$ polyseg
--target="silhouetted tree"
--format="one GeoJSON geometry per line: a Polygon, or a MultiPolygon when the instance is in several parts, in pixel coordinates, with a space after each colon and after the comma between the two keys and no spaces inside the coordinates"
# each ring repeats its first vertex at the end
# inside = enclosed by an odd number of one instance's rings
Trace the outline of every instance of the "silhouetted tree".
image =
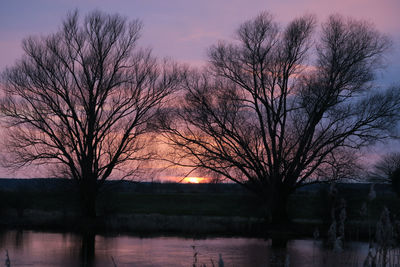
{"type": "Polygon", "coordinates": [[[400,167],[393,171],[389,177],[392,187],[394,191],[397,195],[399,198],[400,196],[400,167]]]}
{"type": "Polygon", "coordinates": [[[392,152],[394,153],[389,153],[385,155],[379,160],[375,164],[371,174],[371,179],[382,182],[390,182],[390,177],[396,169],[400,169],[400,153],[396,152],[392,152]]]}
{"type": "Polygon", "coordinates": [[[313,16],[303,16],[294,20],[284,28],[280,28],[266,12],[240,26],[236,34],[236,41],[231,43],[221,42],[209,49],[209,65],[207,70],[187,72],[183,86],[185,93],[184,103],[170,116],[164,116],[161,122],[165,130],[164,135],[173,148],[175,157],[167,159],[179,165],[208,171],[242,185],[260,196],[273,222],[280,222],[288,220],[287,209],[288,196],[297,188],[306,184],[341,178],[349,175],[357,157],[355,153],[362,147],[370,144],[374,141],[388,136],[388,131],[393,125],[399,109],[399,94],[397,89],[373,91],[374,72],[379,68],[382,55],[390,43],[386,37],[378,32],[368,23],[332,15],[322,26],[319,38],[314,38],[315,20],[313,16]]]}
{"type": "Polygon", "coordinates": [[[400,196],[400,152],[394,152],[383,156],[375,165],[371,175],[371,180],[375,182],[381,182],[390,183],[398,196],[400,196]]]}
{"type": "Polygon", "coordinates": [[[146,134],[152,130],[149,126],[160,106],[175,88],[179,77],[176,65],[166,62],[160,63],[152,56],[150,50],[137,49],[137,42],[142,25],[136,20],[130,22],[118,15],[109,15],[97,11],[90,13],[81,20],[76,10],[68,15],[59,31],[48,36],[30,37],[23,41],[24,56],[12,67],[5,70],[2,76],[4,90],[1,101],[0,110],[8,130],[7,147],[10,167],[21,167],[32,163],[46,165],[54,165],[58,172],[75,180],[79,186],[84,214],[89,217],[96,217],[96,199],[99,189],[110,175],[117,170],[120,177],[127,177],[135,174],[137,163],[149,159],[153,155],[145,149],[150,139],[146,134]]]}

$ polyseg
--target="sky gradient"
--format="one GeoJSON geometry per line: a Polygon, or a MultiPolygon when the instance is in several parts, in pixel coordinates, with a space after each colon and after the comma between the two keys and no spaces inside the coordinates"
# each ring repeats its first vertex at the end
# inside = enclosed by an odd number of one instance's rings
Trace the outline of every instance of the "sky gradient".
{"type": "Polygon", "coordinates": [[[22,39],[30,35],[44,35],[56,31],[65,17],[67,12],[77,7],[83,15],[95,8],[110,13],[118,13],[131,19],[140,19],[144,24],[140,45],[147,47],[152,47],[154,52],[157,56],[170,58],[195,65],[202,65],[206,60],[207,48],[219,40],[227,40],[232,39],[235,29],[244,21],[252,18],[262,11],[268,11],[272,13],[278,22],[284,25],[294,18],[306,13],[315,14],[319,22],[323,22],[330,14],[337,13],[359,19],[365,19],[374,23],[379,30],[391,36],[394,44],[388,60],[388,67],[382,77],[386,84],[394,83],[400,71],[400,0],[340,0],[336,1],[316,0],[283,0],[279,1],[257,0],[244,1],[232,0],[217,1],[213,0],[192,1],[184,0],[115,0],[111,1],[97,0],[1,0],[0,5],[0,71],[6,66],[12,65],[22,54],[21,43],[22,39]]]}
{"type": "Polygon", "coordinates": [[[115,0],[111,1],[103,0],[0,0],[0,73],[7,66],[11,66],[23,53],[21,46],[22,39],[31,35],[45,35],[57,31],[68,11],[77,8],[83,16],[90,11],[96,9],[110,13],[118,13],[130,19],[140,19],[143,23],[142,38],[138,41],[142,47],[151,47],[156,56],[169,58],[196,66],[202,66],[207,60],[207,48],[221,40],[232,40],[235,31],[241,23],[254,17],[262,11],[268,11],[275,16],[275,20],[283,26],[294,18],[304,14],[315,14],[319,23],[324,22],[329,15],[337,13],[355,18],[368,20],[375,24],[378,30],[389,35],[393,42],[393,46],[387,56],[387,68],[379,74],[378,84],[386,86],[400,82],[400,0],[394,0],[284,0],[279,1],[263,0],[250,0],[246,1],[232,0],[204,0],[200,1],[184,0],[115,0]]]}

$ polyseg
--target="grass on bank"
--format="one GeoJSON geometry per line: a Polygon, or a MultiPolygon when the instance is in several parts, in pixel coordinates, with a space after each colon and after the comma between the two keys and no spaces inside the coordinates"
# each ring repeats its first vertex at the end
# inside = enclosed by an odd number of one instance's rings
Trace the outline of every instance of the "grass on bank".
{"type": "MultiPolygon", "coordinates": [[[[259,205],[259,199],[250,194],[224,193],[153,193],[131,192],[107,192],[100,195],[98,201],[98,215],[107,216],[130,214],[149,214],[195,216],[248,217],[263,218],[265,209],[259,205]]],[[[76,213],[80,209],[76,192],[62,192],[18,190],[20,191],[0,191],[0,213],[14,209],[20,216],[27,210],[35,210],[49,212],[76,213]]],[[[356,189],[339,191],[336,197],[336,201],[344,199],[346,207],[348,221],[365,220],[359,213],[364,203],[368,204],[369,218],[378,218],[385,205],[394,215],[400,218],[400,199],[393,194],[378,194],[374,200],[368,202],[368,192],[360,192],[356,189]]],[[[290,217],[293,219],[319,221],[330,220],[332,199],[326,189],[315,192],[299,192],[292,195],[288,206],[290,217]]]]}

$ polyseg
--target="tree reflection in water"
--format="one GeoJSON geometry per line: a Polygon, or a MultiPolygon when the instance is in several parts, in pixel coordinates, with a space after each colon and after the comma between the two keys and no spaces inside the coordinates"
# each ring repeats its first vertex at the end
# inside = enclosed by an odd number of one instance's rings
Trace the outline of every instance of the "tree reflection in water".
{"type": "Polygon", "coordinates": [[[153,267],[188,267],[193,261],[192,245],[196,247],[198,262],[210,266],[211,260],[216,264],[221,253],[225,266],[284,266],[285,262],[290,261],[290,266],[345,266],[350,260],[354,263],[362,264],[368,252],[368,244],[359,242],[349,242],[348,249],[340,253],[336,253],[323,247],[322,241],[306,240],[290,240],[275,237],[269,240],[252,238],[217,238],[197,239],[177,237],[151,237],[147,238],[123,235],[119,236],[108,236],[96,235],[89,232],[84,234],[68,233],[53,233],[9,230],[0,233],[0,261],[5,262],[5,251],[8,250],[12,266],[49,266],[68,267],[72,266],[93,267],[105,267],[113,266],[113,260],[118,267],[130,266],[153,267]]]}
{"type": "Polygon", "coordinates": [[[82,267],[92,267],[94,266],[95,252],[95,234],[91,233],[83,233],[81,237],[80,262],[81,260],[80,265],[82,267]]]}

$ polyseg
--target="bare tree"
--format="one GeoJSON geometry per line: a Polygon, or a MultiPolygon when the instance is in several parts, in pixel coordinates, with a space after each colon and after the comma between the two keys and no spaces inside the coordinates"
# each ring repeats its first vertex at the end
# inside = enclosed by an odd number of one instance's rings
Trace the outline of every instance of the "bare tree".
{"type": "Polygon", "coordinates": [[[379,182],[390,183],[395,193],[400,197],[400,152],[393,152],[383,156],[375,165],[370,175],[370,180],[373,182],[379,182]]]}
{"type": "Polygon", "coordinates": [[[8,128],[7,146],[10,157],[9,166],[19,167],[34,163],[48,166],[53,164],[58,171],[71,177],[78,183],[81,194],[83,213],[90,218],[96,216],[96,199],[99,189],[114,171],[120,171],[117,175],[132,176],[135,163],[151,158],[151,154],[146,148],[150,138],[147,134],[152,130],[149,125],[160,107],[176,87],[179,77],[176,65],[165,62],[161,64],[151,54],[150,50],[136,48],[142,24],[137,20],[130,22],[118,15],[109,15],[96,11],[88,14],[84,19],[80,19],[77,10],[68,15],[57,33],[42,37],[29,37],[23,41],[24,57],[12,67],[5,70],[2,76],[4,91],[0,107],[4,122],[8,128]]]}
{"type": "Polygon", "coordinates": [[[371,174],[371,178],[373,181],[384,182],[391,182],[390,178],[391,178],[392,174],[398,169],[400,169],[400,153],[398,152],[394,152],[385,155],[379,160],[375,164],[371,174]]]}
{"type": "Polygon", "coordinates": [[[400,168],[396,168],[391,174],[389,178],[390,182],[391,182],[392,188],[399,198],[400,196],[400,168]]]}
{"type": "Polygon", "coordinates": [[[186,75],[183,87],[186,93],[183,103],[171,117],[164,116],[162,122],[168,142],[174,149],[175,158],[169,160],[179,165],[204,170],[242,185],[254,192],[260,197],[267,210],[269,218],[274,222],[287,221],[287,197],[297,188],[306,184],[347,177],[356,160],[358,149],[388,135],[387,130],[393,125],[399,109],[399,95],[397,89],[373,91],[374,72],[379,69],[382,55],[390,43],[386,37],[378,32],[368,23],[332,16],[322,26],[320,38],[314,38],[315,20],[313,16],[304,16],[294,20],[282,29],[274,22],[269,14],[263,13],[254,19],[246,22],[240,26],[236,34],[237,40],[231,43],[221,42],[209,50],[209,66],[206,72],[194,71],[186,75]]]}

